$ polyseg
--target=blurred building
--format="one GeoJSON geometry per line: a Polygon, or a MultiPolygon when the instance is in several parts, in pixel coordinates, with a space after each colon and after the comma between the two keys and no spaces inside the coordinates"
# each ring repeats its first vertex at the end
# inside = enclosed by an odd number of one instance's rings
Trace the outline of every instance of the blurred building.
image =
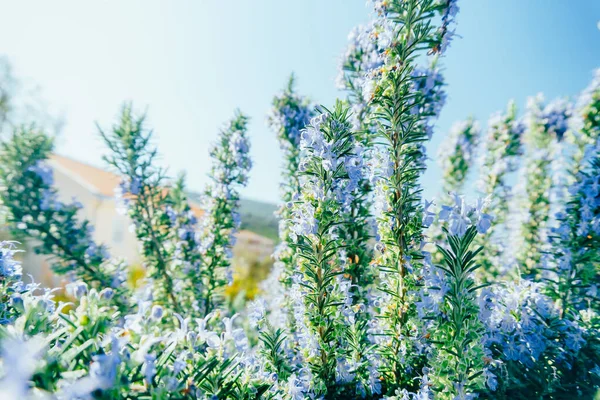
{"type": "MultiPolygon", "coordinates": [[[[131,222],[127,216],[118,213],[114,196],[114,191],[121,179],[115,174],[73,159],[55,154],[50,158],[49,163],[54,172],[54,184],[58,192],[59,199],[64,202],[71,202],[74,198],[82,204],[81,216],[89,220],[94,229],[93,237],[96,242],[106,244],[112,257],[125,258],[130,265],[141,264],[141,259],[138,250],[138,244],[134,233],[130,230],[131,222]]],[[[27,273],[31,273],[37,281],[48,286],[56,286],[61,284],[61,278],[54,275],[50,269],[47,257],[36,254],[29,249],[24,256],[23,264],[27,273]]],[[[274,245],[272,240],[247,230],[242,230],[237,234],[236,250],[242,249],[244,254],[254,254],[260,258],[268,257],[274,245]]],[[[201,217],[202,212],[198,205],[192,202],[191,207],[197,217],[201,217]]]]}

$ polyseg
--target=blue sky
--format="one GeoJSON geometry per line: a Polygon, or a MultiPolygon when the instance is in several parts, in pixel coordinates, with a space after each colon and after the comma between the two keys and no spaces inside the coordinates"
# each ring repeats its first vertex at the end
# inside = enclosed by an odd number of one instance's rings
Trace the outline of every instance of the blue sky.
{"type": "MultiPolygon", "coordinates": [[[[250,183],[243,196],[277,202],[281,159],[274,135],[266,126],[265,119],[273,95],[281,89],[292,71],[297,75],[299,91],[319,103],[330,105],[340,94],[334,86],[339,58],[345,48],[347,35],[354,25],[368,20],[370,11],[363,0],[312,0],[162,1],[156,0],[83,2],[75,0],[57,2],[21,0],[0,0],[0,54],[5,54],[13,64],[16,75],[27,83],[37,83],[51,109],[64,114],[66,124],[58,141],[57,152],[100,166],[104,148],[97,134],[95,121],[107,129],[115,118],[122,103],[131,100],[139,110],[148,110],[148,122],[155,132],[155,142],[161,153],[161,162],[173,174],[186,170],[190,188],[201,191],[210,165],[208,150],[221,124],[238,108],[251,117],[250,134],[254,164],[250,183]]],[[[543,91],[548,98],[574,95],[586,85],[594,68],[600,66],[600,1],[594,0],[459,0],[458,33],[461,37],[452,44],[443,63],[449,97],[430,147],[432,155],[453,121],[473,115],[484,123],[491,113],[504,107],[512,97],[522,109],[528,96],[543,91]]],[[[424,178],[425,196],[434,196],[439,188],[439,174],[433,167],[424,178]]]]}

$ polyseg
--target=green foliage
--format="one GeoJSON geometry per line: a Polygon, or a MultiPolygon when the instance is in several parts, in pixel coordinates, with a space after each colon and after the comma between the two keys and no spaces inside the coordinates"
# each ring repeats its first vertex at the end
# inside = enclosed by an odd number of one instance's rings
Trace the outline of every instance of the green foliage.
{"type": "Polygon", "coordinates": [[[106,133],[100,129],[100,133],[111,153],[103,158],[126,179],[122,185],[123,195],[130,195],[128,215],[134,223],[136,236],[141,245],[141,250],[148,277],[153,281],[156,299],[160,304],[169,304],[177,312],[182,312],[181,303],[174,288],[172,273],[169,269],[170,254],[165,244],[173,233],[170,220],[165,210],[168,200],[168,195],[164,188],[165,173],[156,164],[157,150],[150,147],[151,132],[145,129],[144,122],[146,116],[134,117],[131,105],[125,105],[119,123],[114,125],[111,132],[106,133]]]}
{"type": "Polygon", "coordinates": [[[474,280],[474,273],[479,267],[475,261],[477,254],[483,249],[470,250],[477,234],[476,228],[472,225],[462,237],[450,234],[445,230],[450,248],[448,249],[438,246],[438,250],[443,254],[443,261],[439,268],[445,272],[446,278],[447,291],[444,302],[441,308],[441,315],[434,323],[430,336],[436,350],[436,354],[431,362],[433,368],[432,379],[436,392],[445,397],[459,397],[464,396],[468,393],[475,393],[485,389],[485,381],[483,376],[484,362],[484,351],[482,339],[485,329],[478,316],[479,310],[476,300],[478,287],[474,280]]]}
{"type": "Polygon", "coordinates": [[[96,245],[91,239],[92,228],[87,220],[80,220],[78,214],[81,207],[78,203],[64,204],[58,200],[56,189],[52,185],[52,174],[45,162],[53,148],[53,142],[51,138],[36,129],[23,127],[16,130],[10,138],[2,143],[0,153],[0,163],[3,167],[0,171],[0,179],[5,189],[0,192],[2,202],[8,211],[7,220],[16,236],[22,234],[35,239],[35,252],[49,256],[52,267],[58,274],[68,274],[85,281],[99,290],[106,287],[112,287],[118,291],[119,306],[123,307],[127,301],[124,297],[128,291],[121,285],[124,279],[122,264],[108,262],[106,249],[101,245],[96,245]]]}

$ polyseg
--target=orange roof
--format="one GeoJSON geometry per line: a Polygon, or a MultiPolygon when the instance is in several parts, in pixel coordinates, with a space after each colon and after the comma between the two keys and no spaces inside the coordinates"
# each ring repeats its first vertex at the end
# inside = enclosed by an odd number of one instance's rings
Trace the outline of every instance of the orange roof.
{"type": "Polygon", "coordinates": [[[90,165],[76,160],[55,154],[50,156],[51,163],[54,163],[58,165],[63,169],[68,170],[70,175],[79,179],[94,188],[96,192],[104,196],[110,197],[114,196],[114,189],[117,187],[121,180],[118,175],[113,173],[90,165]]]}
{"type": "MultiPolygon", "coordinates": [[[[97,194],[108,197],[113,197],[115,194],[114,189],[121,183],[121,178],[116,174],[74,159],[56,154],[50,155],[50,163],[59,166],[62,170],[66,172],[73,178],[86,185],[91,187],[97,194]]],[[[189,204],[196,217],[199,217],[204,213],[197,205],[189,204]]]]}

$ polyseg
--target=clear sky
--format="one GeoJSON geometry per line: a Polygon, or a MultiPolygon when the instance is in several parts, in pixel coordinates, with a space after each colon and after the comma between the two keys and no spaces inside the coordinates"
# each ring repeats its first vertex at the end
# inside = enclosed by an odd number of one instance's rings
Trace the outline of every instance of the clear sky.
{"type": "MultiPolygon", "coordinates": [[[[0,0],[0,54],[5,54],[13,65],[15,74],[27,83],[38,84],[47,103],[65,115],[66,124],[58,141],[57,152],[100,166],[104,147],[97,134],[95,121],[107,129],[114,120],[122,103],[131,100],[139,110],[146,110],[162,157],[160,161],[173,175],[185,169],[190,189],[202,190],[209,167],[208,150],[220,126],[237,107],[251,117],[250,134],[254,164],[250,182],[242,195],[251,198],[277,202],[281,158],[274,135],[266,126],[265,118],[273,95],[281,89],[292,71],[297,75],[299,91],[319,103],[330,105],[340,94],[334,86],[339,58],[345,48],[348,33],[355,24],[368,21],[370,11],[363,0],[195,0],[162,1],[158,0],[55,1],[0,0]]],[[[441,139],[452,123],[471,114],[485,122],[491,113],[504,107],[511,97],[523,108],[526,97],[543,91],[549,98],[574,95],[586,85],[594,68],[600,66],[600,0],[461,0],[457,33],[463,38],[455,40],[443,62],[449,99],[440,118],[430,152],[434,154],[441,139]]],[[[432,169],[424,178],[425,196],[432,197],[439,188],[439,174],[432,169]]]]}

